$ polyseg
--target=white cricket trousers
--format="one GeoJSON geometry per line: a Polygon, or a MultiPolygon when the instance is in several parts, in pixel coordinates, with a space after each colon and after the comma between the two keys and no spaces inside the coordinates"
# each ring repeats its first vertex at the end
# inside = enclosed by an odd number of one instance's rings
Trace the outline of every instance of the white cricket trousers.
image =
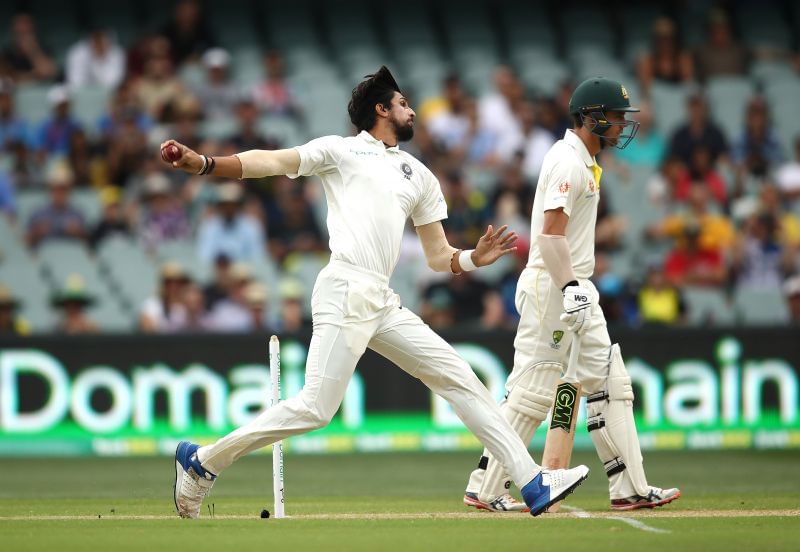
{"type": "Polygon", "coordinates": [[[390,289],[386,277],[338,260],[333,260],[319,274],[312,295],[313,332],[306,367],[304,387],[298,395],[262,412],[251,422],[235,430],[211,445],[202,447],[197,454],[204,468],[218,474],[243,455],[282,439],[326,426],[337,411],[358,361],[368,347],[385,357],[449,402],[460,419],[506,469],[515,484],[521,488],[535,477],[540,469],[531,457],[521,440],[505,419],[491,395],[464,360],[416,315],[401,305],[399,296],[390,289]]]}

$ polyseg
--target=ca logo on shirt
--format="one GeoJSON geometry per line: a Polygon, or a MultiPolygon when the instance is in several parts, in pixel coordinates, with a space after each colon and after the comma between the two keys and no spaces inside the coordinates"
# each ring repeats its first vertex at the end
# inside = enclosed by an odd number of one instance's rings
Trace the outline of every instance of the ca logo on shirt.
{"type": "Polygon", "coordinates": [[[411,166],[407,163],[405,163],[405,162],[401,164],[401,169],[404,175],[404,177],[408,180],[410,180],[413,173],[411,166]]]}

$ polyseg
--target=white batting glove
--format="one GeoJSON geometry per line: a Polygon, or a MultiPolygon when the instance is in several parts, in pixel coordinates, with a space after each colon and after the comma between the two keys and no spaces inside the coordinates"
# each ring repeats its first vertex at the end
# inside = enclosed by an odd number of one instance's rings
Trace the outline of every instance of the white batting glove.
{"type": "Polygon", "coordinates": [[[594,292],[589,288],[585,288],[576,284],[566,286],[563,291],[564,295],[563,303],[564,311],[560,316],[560,320],[568,325],[568,330],[581,335],[588,327],[589,320],[591,315],[591,305],[595,301],[594,292]]]}

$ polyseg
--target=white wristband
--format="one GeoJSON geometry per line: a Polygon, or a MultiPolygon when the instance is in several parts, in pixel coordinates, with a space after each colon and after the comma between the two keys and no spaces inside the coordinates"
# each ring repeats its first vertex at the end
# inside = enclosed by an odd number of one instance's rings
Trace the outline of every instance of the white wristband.
{"type": "Polygon", "coordinates": [[[201,155],[203,161],[203,165],[199,172],[198,171],[197,175],[203,175],[205,172],[208,166],[208,159],[205,155],[201,155]]]}
{"type": "Polygon", "coordinates": [[[464,272],[474,271],[477,267],[471,259],[471,255],[474,250],[463,250],[459,255],[459,264],[461,268],[464,272]]]}

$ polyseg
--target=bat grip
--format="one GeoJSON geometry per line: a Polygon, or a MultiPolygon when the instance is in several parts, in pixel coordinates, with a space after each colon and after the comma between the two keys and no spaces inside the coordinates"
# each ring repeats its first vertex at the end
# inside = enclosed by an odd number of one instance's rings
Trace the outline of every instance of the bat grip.
{"type": "Polygon", "coordinates": [[[580,336],[576,333],[573,335],[568,364],[566,372],[561,380],[571,383],[577,383],[577,370],[580,354],[580,336]]]}

